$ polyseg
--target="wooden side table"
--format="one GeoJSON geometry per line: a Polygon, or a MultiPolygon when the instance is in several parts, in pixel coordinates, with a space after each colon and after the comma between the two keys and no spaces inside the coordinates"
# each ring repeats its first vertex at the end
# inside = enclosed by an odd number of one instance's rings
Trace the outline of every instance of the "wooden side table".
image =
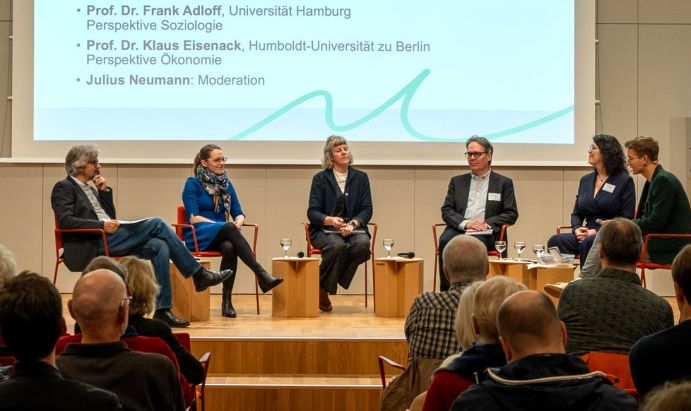
{"type": "Polygon", "coordinates": [[[374,289],[376,294],[375,315],[379,317],[406,317],[414,298],[421,293],[423,286],[423,260],[419,258],[406,259],[406,258],[396,257],[392,258],[379,258],[375,260],[375,285],[374,289]]]}
{"type": "MultiPolygon", "coordinates": [[[[171,262],[170,267],[170,276],[173,301],[173,307],[171,311],[178,317],[190,321],[208,321],[210,318],[210,288],[200,292],[196,292],[192,278],[184,278],[175,265],[171,262]]],[[[209,270],[210,267],[210,261],[201,259],[200,264],[209,270]]]]}
{"type": "MultiPolygon", "coordinates": [[[[532,289],[544,292],[544,284],[552,284],[560,282],[569,282],[573,280],[576,266],[572,265],[568,266],[536,266],[532,272],[529,288],[532,289]]],[[[553,302],[557,305],[558,299],[550,296],[553,302]]]]}
{"type": "Polygon", "coordinates": [[[317,317],[319,313],[319,258],[284,258],[272,258],[272,274],[283,278],[284,282],[272,290],[272,316],[277,317],[287,318],[304,317],[317,317]]]}
{"type": "Polygon", "coordinates": [[[528,268],[529,262],[505,259],[499,260],[489,260],[489,271],[488,278],[498,275],[502,275],[507,276],[529,287],[530,287],[531,270],[528,268]]]}

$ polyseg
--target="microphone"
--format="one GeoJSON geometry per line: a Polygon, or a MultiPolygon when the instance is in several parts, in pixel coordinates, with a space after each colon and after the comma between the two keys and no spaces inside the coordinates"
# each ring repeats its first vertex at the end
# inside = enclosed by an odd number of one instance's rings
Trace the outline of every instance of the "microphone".
{"type": "Polygon", "coordinates": [[[396,254],[400,257],[405,258],[413,258],[415,257],[415,253],[411,251],[409,252],[403,252],[396,254]]]}
{"type": "Polygon", "coordinates": [[[305,255],[303,251],[299,251],[297,254],[298,259],[299,258],[303,258],[305,255]]]}

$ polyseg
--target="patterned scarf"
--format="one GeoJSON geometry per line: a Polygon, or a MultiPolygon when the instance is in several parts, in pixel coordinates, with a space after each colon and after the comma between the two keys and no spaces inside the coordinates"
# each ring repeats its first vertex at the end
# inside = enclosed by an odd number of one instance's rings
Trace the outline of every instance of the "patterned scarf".
{"type": "Polygon", "coordinates": [[[225,209],[226,221],[230,221],[230,204],[231,200],[228,188],[228,183],[229,179],[225,171],[221,176],[211,172],[206,168],[199,164],[196,171],[197,177],[199,179],[207,193],[212,196],[214,204],[214,212],[219,213],[221,212],[221,203],[225,209]]]}

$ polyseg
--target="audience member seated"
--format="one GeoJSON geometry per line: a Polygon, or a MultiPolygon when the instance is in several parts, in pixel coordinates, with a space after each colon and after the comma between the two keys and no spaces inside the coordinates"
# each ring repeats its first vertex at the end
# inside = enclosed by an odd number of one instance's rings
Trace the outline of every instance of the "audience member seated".
{"type": "Polygon", "coordinates": [[[691,339],[691,317],[691,245],[687,245],[676,257],[672,266],[672,277],[674,282],[675,296],[680,312],[680,320],[679,324],[655,334],[644,337],[633,345],[630,355],[630,363],[632,375],[637,390],[643,398],[650,390],[664,382],[687,378],[691,377],[691,351],[690,347],[691,339]]]}
{"type": "Polygon", "coordinates": [[[530,290],[516,293],[508,297],[500,306],[497,315],[497,323],[499,339],[508,364],[500,368],[488,369],[478,377],[481,382],[471,386],[456,399],[451,410],[480,410],[484,411],[505,410],[637,410],[636,400],[624,391],[613,387],[602,372],[589,372],[586,364],[574,355],[565,354],[566,329],[557,317],[553,303],[544,293],[530,290]]]}
{"type": "MultiPolygon", "coordinates": [[[[627,151],[627,162],[633,174],[642,174],[646,180],[642,191],[634,221],[640,228],[644,236],[652,233],[675,234],[691,234],[691,209],[689,205],[689,200],[682,184],[673,174],[665,170],[658,163],[659,146],[657,141],[649,137],[638,137],[625,143],[627,151]]],[[[675,256],[689,241],[683,238],[670,240],[652,239],[647,250],[651,261],[662,264],[670,264],[675,256]]],[[[599,251],[599,239],[596,237],[588,258],[583,264],[581,272],[582,277],[594,276],[600,270],[599,251]]]]}
{"type": "Polygon", "coordinates": [[[454,326],[457,339],[459,343],[461,352],[455,354],[446,358],[444,361],[449,362],[460,355],[464,351],[470,348],[477,341],[477,336],[474,331],[472,319],[473,307],[477,290],[483,283],[484,280],[478,280],[465,287],[460,297],[458,307],[456,313],[455,326],[454,326]]]}
{"type": "MultiPolygon", "coordinates": [[[[4,282],[8,280],[17,272],[14,254],[3,245],[0,244],[0,291],[4,283],[4,282]]],[[[11,356],[12,354],[6,346],[0,332],[0,357],[11,356]]],[[[10,367],[4,367],[0,364],[0,382],[6,380],[9,376],[9,371],[10,367]]]]}
{"type": "Polygon", "coordinates": [[[449,289],[448,277],[444,274],[442,253],[449,241],[456,236],[467,233],[474,233],[485,245],[488,249],[493,250],[495,240],[498,240],[503,225],[510,225],[515,223],[518,217],[518,213],[513,183],[511,179],[492,170],[493,146],[488,139],[476,135],[469,138],[465,143],[466,149],[465,155],[471,172],[455,176],[451,178],[441,212],[442,219],[447,225],[439,239],[439,264],[440,290],[445,291],[449,289]],[[479,234],[489,229],[489,234],[479,234]]]}
{"type": "Polygon", "coordinates": [[[448,291],[434,292],[424,292],[416,297],[413,302],[405,322],[405,333],[409,349],[409,360],[420,358],[437,359],[441,360],[459,351],[459,345],[456,339],[455,330],[455,319],[460,296],[464,288],[474,281],[485,279],[488,269],[487,251],[485,245],[477,239],[471,236],[457,236],[450,241],[443,252],[443,264],[451,285],[448,291]]]}
{"type": "MultiPolygon", "coordinates": [[[[105,178],[101,173],[102,167],[98,159],[99,151],[92,145],[79,145],[71,148],[65,157],[65,169],[68,176],[54,185],[51,195],[51,204],[59,227],[63,229],[86,228],[103,229],[107,236],[108,247],[111,254],[119,256],[133,254],[151,260],[161,289],[157,302],[155,317],[174,327],[185,327],[189,325],[188,321],[175,317],[172,313],[172,292],[170,282],[170,266],[171,260],[185,278],[192,277],[196,291],[202,291],[227,279],[233,273],[227,270],[219,273],[207,270],[193,257],[168,224],[158,217],[147,218],[126,224],[122,224],[117,220],[112,188],[108,186],[105,178]]],[[[72,271],[80,271],[96,256],[105,254],[105,246],[100,236],[92,233],[63,233],[65,265],[72,271]]]]}
{"type": "Polygon", "coordinates": [[[62,298],[58,291],[48,279],[37,274],[25,271],[5,282],[0,295],[0,327],[4,339],[16,358],[15,369],[9,380],[0,384],[0,410],[123,410],[115,394],[84,383],[65,379],[55,366],[55,344],[60,334],[62,315],[62,298]]]}
{"type": "Polygon", "coordinates": [[[598,220],[608,220],[618,217],[633,218],[635,205],[635,187],[633,181],[626,168],[623,150],[618,140],[614,136],[600,134],[593,137],[593,142],[588,149],[588,162],[593,168],[593,172],[581,177],[571,218],[571,232],[558,234],[551,237],[548,242],[548,247],[558,247],[562,253],[579,254],[582,266],[587,256],[597,232],[601,227],[598,220]]]}
{"type": "Polygon", "coordinates": [[[650,392],[641,406],[640,411],[686,411],[691,410],[691,381],[687,380],[682,380],[672,383],[668,382],[650,392]]]}
{"type": "Polygon", "coordinates": [[[559,318],[565,323],[569,338],[566,348],[568,353],[595,351],[628,354],[631,347],[639,338],[660,331],[673,325],[673,314],[670,305],[662,298],[642,287],[640,279],[636,272],[636,262],[640,255],[642,244],[641,232],[638,226],[630,220],[618,218],[611,221],[600,230],[600,247],[599,251],[603,268],[597,276],[574,281],[567,285],[561,295],[558,307],[559,318]]]}
{"type": "Polygon", "coordinates": [[[131,292],[132,298],[129,309],[129,325],[133,327],[139,336],[160,337],[173,351],[180,367],[181,372],[189,383],[200,385],[204,377],[204,369],[201,363],[189,352],[184,348],[173,334],[169,326],[164,322],[154,319],[144,318],[155,309],[155,299],[158,289],[152,267],[148,261],[132,256],[121,258],[120,263],[127,271],[129,287],[131,292]]]}
{"type": "Polygon", "coordinates": [[[141,410],[161,409],[170,410],[184,410],[183,397],[177,372],[173,363],[167,358],[161,355],[131,351],[120,338],[127,326],[129,314],[129,298],[125,284],[118,275],[108,270],[96,270],[81,277],[75,285],[71,299],[68,303],[70,313],[81,326],[82,340],[80,344],[69,344],[57,359],[58,368],[68,378],[80,381],[87,381],[101,388],[114,392],[126,409],[141,410]]]}
{"type": "MultiPolygon", "coordinates": [[[[461,355],[449,364],[438,369],[435,373],[432,383],[428,389],[423,411],[447,411],[452,405],[457,396],[475,382],[475,373],[490,367],[499,367],[506,363],[505,356],[498,339],[498,333],[496,325],[496,313],[501,303],[510,295],[527,288],[509,277],[497,276],[486,281],[479,286],[475,295],[471,318],[474,334],[478,336],[477,341],[469,348],[463,351],[461,355]]],[[[466,295],[467,289],[462,297],[466,295]]]]}

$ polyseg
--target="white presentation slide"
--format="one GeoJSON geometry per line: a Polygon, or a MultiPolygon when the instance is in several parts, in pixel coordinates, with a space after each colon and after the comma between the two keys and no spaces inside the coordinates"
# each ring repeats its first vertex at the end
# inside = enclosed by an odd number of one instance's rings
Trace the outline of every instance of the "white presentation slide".
{"type": "Polygon", "coordinates": [[[255,0],[240,2],[135,0],[79,1],[34,0],[34,51],[33,140],[77,140],[322,141],[330,134],[343,134],[351,141],[384,142],[459,142],[475,134],[487,136],[492,142],[574,144],[574,1],[536,0],[437,0],[419,1],[397,0],[255,0]]]}

